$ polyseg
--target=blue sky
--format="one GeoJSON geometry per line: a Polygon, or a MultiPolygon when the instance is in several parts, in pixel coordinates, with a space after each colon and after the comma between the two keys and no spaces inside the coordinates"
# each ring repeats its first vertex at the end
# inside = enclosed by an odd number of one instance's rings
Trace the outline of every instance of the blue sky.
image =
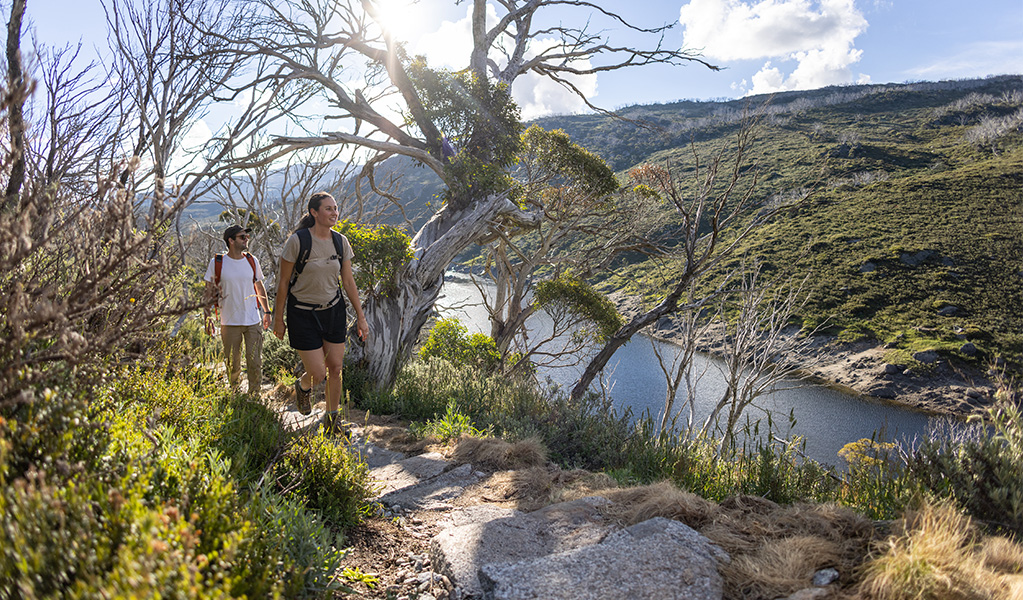
{"type": "MultiPolygon", "coordinates": [[[[578,82],[596,104],[605,108],[682,99],[738,98],[745,94],[858,83],[892,83],[978,77],[996,74],[1023,74],[1023,0],[835,0],[606,0],[599,3],[644,26],[677,23],[665,38],[666,44],[701,50],[705,59],[724,68],[716,73],[696,64],[672,68],[658,66],[608,74],[578,82]]],[[[467,1],[455,6],[453,0],[424,0],[410,5],[408,0],[378,0],[387,4],[395,26],[415,50],[426,54],[435,65],[462,68],[455,60],[467,38],[467,1]]],[[[91,46],[105,44],[105,22],[100,0],[40,0],[28,3],[28,14],[41,42],[59,45],[80,40],[91,46]]],[[[541,82],[524,79],[514,89],[525,116],[583,111],[582,103],[541,82]]],[[[594,21],[596,27],[604,28],[614,43],[630,44],[635,38],[613,23],[594,21]]]]}

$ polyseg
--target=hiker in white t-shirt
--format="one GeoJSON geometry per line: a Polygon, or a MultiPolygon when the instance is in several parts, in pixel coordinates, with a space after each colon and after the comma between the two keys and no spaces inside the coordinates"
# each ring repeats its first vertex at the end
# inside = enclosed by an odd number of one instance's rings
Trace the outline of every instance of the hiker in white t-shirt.
{"type": "Polygon", "coordinates": [[[233,224],[224,231],[223,238],[228,249],[227,255],[218,255],[211,259],[204,277],[210,305],[206,307],[206,330],[212,335],[214,331],[212,309],[219,309],[221,334],[229,382],[233,389],[237,389],[240,381],[241,363],[241,347],[244,340],[248,386],[248,394],[258,394],[262,380],[261,361],[263,330],[269,328],[271,320],[263,274],[258,260],[246,251],[251,230],[233,224]]]}

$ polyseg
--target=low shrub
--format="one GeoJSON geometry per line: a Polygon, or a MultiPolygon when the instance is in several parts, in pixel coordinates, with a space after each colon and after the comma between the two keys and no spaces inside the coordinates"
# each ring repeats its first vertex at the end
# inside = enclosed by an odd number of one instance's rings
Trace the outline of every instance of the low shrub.
{"type": "Polygon", "coordinates": [[[418,438],[435,437],[443,443],[447,443],[460,437],[464,434],[473,437],[484,437],[489,435],[489,431],[482,431],[474,427],[470,418],[458,411],[455,401],[449,399],[445,413],[442,417],[426,421],[425,423],[413,422],[410,426],[410,432],[418,438]]]}
{"type": "Polygon", "coordinates": [[[369,499],[371,495],[368,468],[346,445],[326,436],[320,428],[316,434],[296,437],[271,469],[271,478],[286,496],[300,500],[307,508],[318,512],[335,527],[342,531],[357,525],[370,511],[369,499]]]}
{"type": "Polygon", "coordinates": [[[952,499],[976,519],[996,528],[1023,538],[1023,486],[1021,476],[1023,472],[1023,415],[1018,404],[1003,400],[990,409],[983,421],[964,426],[952,426],[949,432],[930,436],[916,448],[908,460],[907,469],[912,481],[940,498],[952,499]]]}
{"type": "Polygon", "coordinates": [[[448,318],[437,321],[419,352],[422,359],[440,358],[459,366],[474,366],[485,372],[493,372],[501,366],[501,356],[493,339],[481,333],[469,334],[465,325],[455,318],[448,318]]]}

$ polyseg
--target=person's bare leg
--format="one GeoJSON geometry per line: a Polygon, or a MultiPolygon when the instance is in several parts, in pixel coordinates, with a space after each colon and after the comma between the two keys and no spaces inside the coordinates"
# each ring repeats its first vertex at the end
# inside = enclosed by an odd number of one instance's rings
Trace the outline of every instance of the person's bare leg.
{"type": "Polygon", "coordinates": [[[325,397],[326,395],[326,410],[328,414],[334,413],[339,409],[342,392],[342,372],[345,350],[345,343],[337,344],[324,342],[324,354],[327,379],[325,397]]]}
{"type": "Polygon", "coordinates": [[[305,371],[300,378],[300,384],[303,389],[309,390],[326,377],[325,348],[319,348],[314,350],[303,350],[298,352],[303,364],[305,371]]]}

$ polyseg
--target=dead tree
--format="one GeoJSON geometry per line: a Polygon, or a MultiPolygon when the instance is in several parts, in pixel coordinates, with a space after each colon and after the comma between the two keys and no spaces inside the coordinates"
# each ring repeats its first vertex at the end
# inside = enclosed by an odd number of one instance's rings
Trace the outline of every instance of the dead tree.
{"type": "Polygon", "coordinates": [[[760,226],[788,205],[780,204],[754,212],[749,210],[758,179],[758,173],[751,158],[756,122],[756,118],[748,117],[738,126],[733,147],[722,149],[706,166],[702,165],[694,147],[694,173],[692,177],[696,190],[691,196],[683,191],[680,176],[673,172],[670,164],[665,167],[647,166],[632,170],[633,179],[661,195],[675,213],[676,224],[669,236],[675,246],[673,260],[677,270],[660,300],[652,307],[634,317],[608,340],[603,347],[590,361],[571,391],[572,398],[581,398],[616,351],[636,334],[663,318],[698,307],[703,301],[685,302],[686,292],[734,253],[744,239],[760,226]]]}

